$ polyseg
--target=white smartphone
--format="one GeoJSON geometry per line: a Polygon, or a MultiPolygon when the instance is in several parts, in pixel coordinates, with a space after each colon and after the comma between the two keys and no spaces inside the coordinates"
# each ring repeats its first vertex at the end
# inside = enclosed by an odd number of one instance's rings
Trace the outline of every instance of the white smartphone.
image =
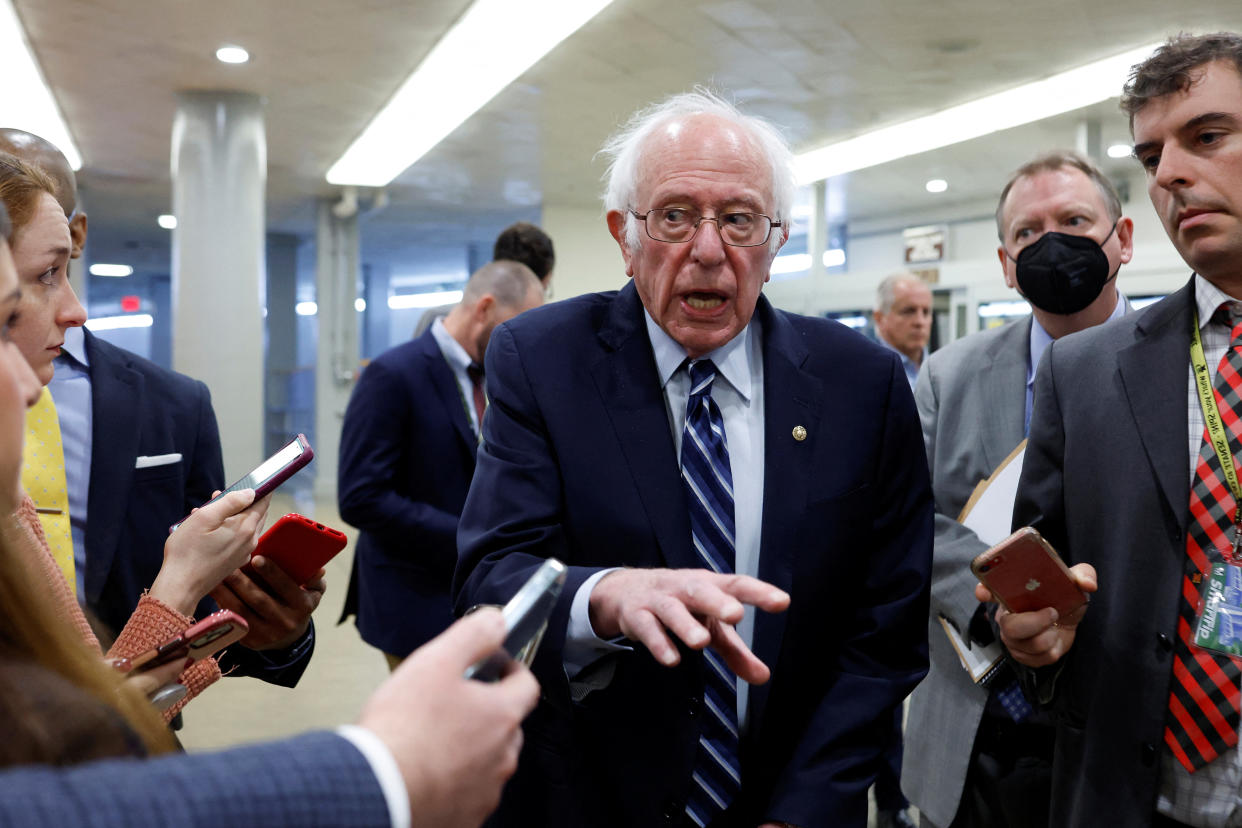
{"type": "Polygon", "coordinates": [[[548,558],[527,581],[518,592],[502,609],[507,631],[502,649],[472,665],[465,673],[466,677],[486,681],[498,681],[511,660],[519,660],[529,665],[540,642],[549,617],[566,579],[567,567],[556,558],[548,558]]]}

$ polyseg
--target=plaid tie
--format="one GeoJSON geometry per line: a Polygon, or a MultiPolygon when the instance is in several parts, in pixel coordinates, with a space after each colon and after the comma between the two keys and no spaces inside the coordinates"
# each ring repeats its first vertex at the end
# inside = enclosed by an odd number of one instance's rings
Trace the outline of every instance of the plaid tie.
{"type": "MultiPolygon", "coordinates": [[[[1222,752],[1238,743],[1240,669],[1229,657],[1191,646],[1200,599],[1198,583],[1208,574],[1212,562],[1221,560],[1221,550],[1233,544],[1235,501],[1224,478],[1222,467],[1205,429],[1204,439],[1195,471],[1190,498],[1191,517],[1174,655],[1174,675],[1164,740],[1175,757],[1192,773],[1215,759],[1222,752]]],[[[1232,328],[1230,345],[1220,363],[1214,385],[1214,395],[1234,458],[1242,457],[1242,337],[1242,320],[1232,328]]]]}
{"type": "MultiPolygon", "coordinates": [[[[692,542],[702,565],[720,573],[733,573],[735,536],[732,477],[722,416],[710,393],[717,369],[709,359],[688,364],[691,386],[681,447],[681,470],[688,497],[692,542]]],[[[706,664],[704,698],[707,715],[700,717],[703,723],[691,794],[686,806],[686,816],[698,826],[704,826],[726,809],[741,787],[738,754],[737,677],[711,648],[703,650],[706,664]]]]}

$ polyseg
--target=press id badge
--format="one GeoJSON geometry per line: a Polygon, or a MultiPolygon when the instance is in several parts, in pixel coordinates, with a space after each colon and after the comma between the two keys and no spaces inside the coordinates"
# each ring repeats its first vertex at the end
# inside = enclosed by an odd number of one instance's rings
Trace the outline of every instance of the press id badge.
{"type": "Polygon", "coordinates": [[[1204,583],[1194,642],[1196,646],[1242,660],[1242,568],[1222,563],[1214,563],[1204,583]]]}

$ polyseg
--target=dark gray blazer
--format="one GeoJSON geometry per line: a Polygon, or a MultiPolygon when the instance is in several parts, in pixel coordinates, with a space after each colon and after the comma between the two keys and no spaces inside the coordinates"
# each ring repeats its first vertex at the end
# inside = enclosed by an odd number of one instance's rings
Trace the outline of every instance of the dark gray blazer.
{"type": "Polygon", "coordinates": [[[1099,585],[1072,647],[1059,667],[1038,673],[1040,694],[1052,704],[1057,722],[1051,825],[1063,826],[1121,825],[1144,828],[1153,818],[1169,690],[1189,508],[1189,480],[1187,391],[1193,282],[1161,302],[1118,321],[1054,343],[1042,361],[1036,382],[1034,414],[1013,524],[1036,526],[1069,563],[1089,562],[1097,569],[1099,585]]]}

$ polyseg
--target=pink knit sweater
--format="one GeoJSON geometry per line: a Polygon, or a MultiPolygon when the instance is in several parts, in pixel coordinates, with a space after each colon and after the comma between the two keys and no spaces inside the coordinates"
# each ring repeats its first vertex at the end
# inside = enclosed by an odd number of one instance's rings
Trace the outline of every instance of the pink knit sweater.
{"type": "MultiPolygon", "coordinates": [[[[102,649],[61,570],[50,552],[35,505],[29,496],[25,496],[16,516],[19,522],[29,533],[31,542],[19,551],[33,558],[35,570],[47,578],[49,599],[59,614],[68,621],[95,650],[102,649]]],[[[185,630],[195,622],[193,618],[184,615],[145,593],[140,599],[134,612],[106,654],[110,658],[131,657],[141,654],[185,630]]],[[[220,678],[221,674],[215,659],[207,659],[193,664],[178,677],[189,691],[186,697],[164,714],[169,721],[186,703],[220,678]]]]}

